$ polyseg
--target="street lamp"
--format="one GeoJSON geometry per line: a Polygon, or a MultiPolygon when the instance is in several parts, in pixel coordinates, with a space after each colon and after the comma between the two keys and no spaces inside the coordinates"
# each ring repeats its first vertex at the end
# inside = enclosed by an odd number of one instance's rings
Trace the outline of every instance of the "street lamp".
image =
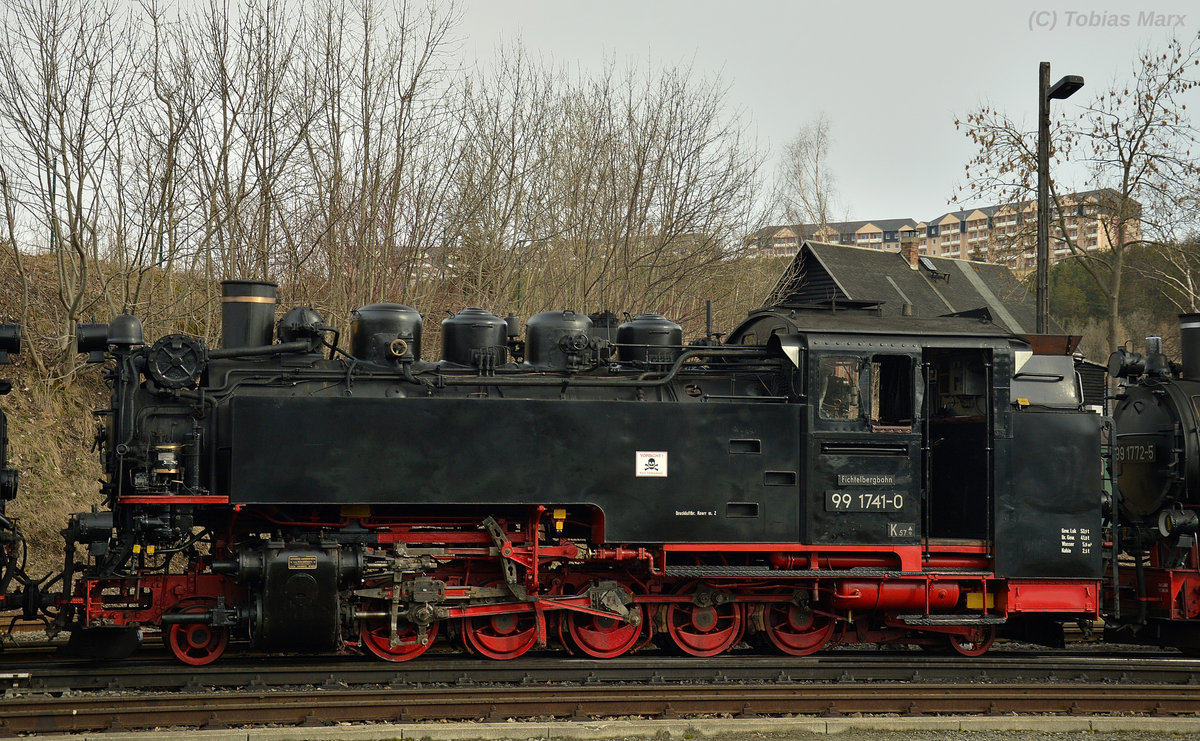
{"type": "Polygon", "coordinates": [[[1058,80],[1052,87],[1049,83],[1050,77],[1050,62],[1041,62],[1039,68],[1039,111],[1037,181],[1038,200],[1037,211],[1037,319],[1036,330],[1038,334],[1046,334],[1048,330],[1049,302],[1048,272],[1049,264],[1048,232],[1049,228],[1049,100],[1054,99],[1067,99],[1085,84],[1081,76],[1069,75],[1058,80]]]}

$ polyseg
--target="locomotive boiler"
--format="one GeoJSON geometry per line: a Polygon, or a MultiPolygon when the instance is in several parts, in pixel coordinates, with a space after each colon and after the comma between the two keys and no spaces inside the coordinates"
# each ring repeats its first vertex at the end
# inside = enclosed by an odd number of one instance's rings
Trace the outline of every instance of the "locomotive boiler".
{"type": "Polygon", "coordinates": [[[913,643],[976,655],[987,650],[998,630],[1030,635],[1064,620],[1097,618],[1101,611],[1100,417],[1082,410],[1070,356],[1034,355],[1028,342],[978,316],[888,317],[871,304],[781,305],[754,312],[721,342],[710,335],[685,344],[681,326],[659,315],[637,315],[620,324],[570,311],[543,312],[525,322],[472,307],[442,321],[441,360],[424,360],[421,314],[401,304],[373,304],[354,311],[345,339],[309,307],[293,308],[275,323],[275,284],[239,281],[225,283],[221,348],[180,333],[147,342],[140,322],[129,314],[79,329],[79,349],[104,365],[111,396],[95,436],[104,467],[103,506],[71,518],[57,621],[76,632],[160,633],[177,658],[193,665],[214,661],[234,638],[269,651],[363,651],[388,660],[410,660],[440,641],[492,659],[510,659],[551,643],[590,657],[614,657],[652,642],[707,657],[749,642],[798,656],[843,643],[913,643]]]}

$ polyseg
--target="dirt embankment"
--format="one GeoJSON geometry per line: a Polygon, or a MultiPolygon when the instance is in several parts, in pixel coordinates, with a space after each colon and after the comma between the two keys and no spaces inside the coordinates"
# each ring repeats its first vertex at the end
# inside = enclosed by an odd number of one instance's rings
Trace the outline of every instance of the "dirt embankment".
{"type": "MultiPolygon", "coordinates": [[[[92,410],[107,407],[107,394],[98,365],[84,367],[67,379],[47,380],[33,362],[33,349],[49,357],[57,344],[54,327],[57,277],[52,260],[27,257],[24,261],[30,287],[28,325],[23,327],[22,353],[10,357],[11,365],[0,366],[0,378],[12,381],[12,392],[0,398],[0,404],[8,416],[8,465],[18,470],[19,490],[15,501],[7,503],[6,514],[17,519],[29,546],[27,573],[36,578],[62,568],[63,539],[60,533],[72,512],[86,511],[100,502],[99,485],[100,468],[98,455],[91,450],[95,426],[92,410]]],[[[10,254],[4,256],[0,264],[0,322],[21,323],[22,293],[10,254]]]]}
{"type": "MultiPolygon", "coordinates": [[[[91,449],[94,426],[91,411],[102,406],[101,384],[94,382],[78,382],[65,389],[46,390],[28,377],[27,368],[0,367],[0,377],[13,380],[13,391],[2,400],[9,420],[9,465],[19,471],[20,487],[16,500],[7,504],[7,514],[16,517],[29,545],[28,573],[35,578],[62,568],[63,539],[60,534],[71,512],[85,511],[100,502],[99,485],[100,467],[98,457],[91,449]]],[[[88,372],[98,377],[98,367],[88,372]]]]}

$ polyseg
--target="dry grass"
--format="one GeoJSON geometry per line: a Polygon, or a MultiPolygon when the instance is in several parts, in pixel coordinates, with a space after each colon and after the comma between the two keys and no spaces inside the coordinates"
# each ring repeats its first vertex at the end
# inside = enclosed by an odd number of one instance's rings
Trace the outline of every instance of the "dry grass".
{"type": "MultiPolygon", "coordinates": [[[[100,502],[99,487],[100,466],[98,455],[91,450],[94,426],[91,410],[108,406],[99,366],[84,367],[67,382],[50,383],[39,377],[31,358],[34,347],[45,357],[53,355],[60,340],[55,331],[56,274],[52,259],[25,257],[24,263],[30,279],[30,322],[23,327],[22,352],[11,357],[12,365],[0,367],[0,378],[10,379],[14,390],[0,401],[8,417],[9,466],[18,469],[20,485],[16,500],[7,504],[6,513],[18,519],[30,548],[27,570],[34,578],[62,569],[63,538],[60,533],[72,512],[86,511],[100,502]]],[[[0,321],[20,322],[21,296],[11,252],[0,257],[0,315],[0,321]]]]}
{"type": "Polygon", "coordinates": [[[47,391],[31,378],[28,367],[17,366],[0,369],[0,375],[13,381],[13,392],[3,401],[9,421],[9,465],[19,470],[20,489],[16,500],[8,504],[7,513],[16,517],[30,547],[27,571],[35,578],[62,567],[63,540],[60,534],[72,512],[86,511],[100,502],[98,478],[101,472],[98,456],[91,448],[94,425],[91,410],[105,406],[103,387],[98,378],[99,368],[89,369],[84,377],[68,388],[47,391]]]}

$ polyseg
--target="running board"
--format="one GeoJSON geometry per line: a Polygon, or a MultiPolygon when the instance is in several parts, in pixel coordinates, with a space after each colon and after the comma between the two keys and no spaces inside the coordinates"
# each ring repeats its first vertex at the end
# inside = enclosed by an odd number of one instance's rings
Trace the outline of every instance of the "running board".
{"type": "Polygon", "coordinates": [[[1006,623],[1006,618],[998,616],[986,615],[914,615],[900,615],[896,618],[907,625],[918,626],[947,626],[1000,625],[1006,623]]]}
{"type": "Polygon", "coordinates": [[[993,572],[966,569],[950,568],[927,571],[908,572],[870,567],[855,567],[844,569],[778,569],[767,566],[674,565],[665,567],[665,576],[689,578],[740,577],[827,578],[862,577],[885,577],[890,578],[927,576],[931,575],[964,577],[968,576],[993,577],[993,572]]]}

